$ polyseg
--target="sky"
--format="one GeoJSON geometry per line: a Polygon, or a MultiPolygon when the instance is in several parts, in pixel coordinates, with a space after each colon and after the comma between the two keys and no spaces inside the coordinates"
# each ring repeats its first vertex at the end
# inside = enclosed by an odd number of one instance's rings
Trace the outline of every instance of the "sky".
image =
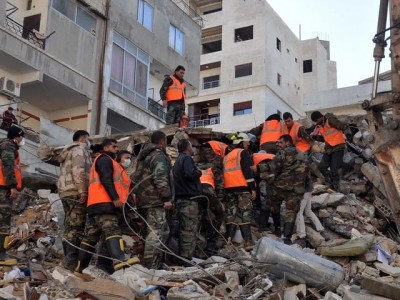
{"type": "MultiPolygon", "coordinates": [[[[343,87],[357,85],[360,80],[373,76],[375,63],[372,55],[374,46],[372,40],[377,30],[377,24],[380,0],[266,0],[280,16],[294,33],[299,37],[299,24],[301,24],[301,37],[303,40],[317,37],[330,41],[331,53],[331,59],[337,62],[338,87],[343,87]]],[[[390,61],[388,47],[385,48],[385,57],[381,64],[381,73],[390,69],[390,61]]]]}

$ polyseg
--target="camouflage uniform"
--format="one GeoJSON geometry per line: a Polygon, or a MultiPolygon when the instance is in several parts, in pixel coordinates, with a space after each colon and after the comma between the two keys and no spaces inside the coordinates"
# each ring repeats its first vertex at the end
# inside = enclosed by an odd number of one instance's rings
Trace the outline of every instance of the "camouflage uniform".
{"type": "Polygon", "coordinates": [[[229,192],[226,197],[226,223],[231,225],[231,223],[240,225],[243,224],[249,224],[252,219],[252,201],[250,192],[229,192]]]}
{"type": "Polygon", "coordinates": [[[115,214],[103,214],[99,215],[94,215],[89,217],[86,223],[85,236],[82,241],[82,244],[96,245],[100,240],[103,233],[105,237],[121,236],[121,232],[119,220],[119,216],[115,214]]]}
{"type": "Polygon", "coordinates": [[[179,123],[183,114],[185,110],[185,106],[183,101],[172,101],[168,102],[166,118],[166,124],[174,124],[179,123]]]}
{"type": "Polygon", "coordinates": [[[294,147],[288,147],[280,151],[279,151],[273,160],[264,164],[260,164],[258,168],[261,178],[267,180],[269,183],[272,179],[273,181],[271,192],[271,212],[276,215],[280,210],[281,203],[286,200],[285,231],[285,237],[287,238],[291,236],[298,211],[300,210],[300,204],[305,191],[305,186],[308,174],[308,160],[307,155],[299,151],[294,147]]]}
{"type": "Polygon", "coordinates": [[[199,214],[199,206],[197,200],[179,198],[176,202],[176,210],[180,213],[178,213],[180,228],[180,236],[179,240],[180,246],[180,256],[191,259],[195,249],[196,243],[196,238],[198,230],[199,222],[198,218],[199,214]]]}
{"type": "MultiPolygon", "coordinates": [[[[75,245],[79,246],[85,229],[86,217],[87,212],[86,207],[86,203],[78,203],[81,197],[87,196],[88,192],[88,181],[92,160],[89,152],[86,148],[86,144],[76,142],[66,147],[61,153],[59,157],[60,167],[60,174],[57,185],[65,214],[64,225],[65,229],[63,237],[75,245]]],[[[76,263],[79,250],[64,242],[63,245],[65,258],[63,264],[71,269],[76,263]]]]}
{"type": "Polygon", "coordinates": [[[150,227],[145,232],[144,265],[149,268],[160,269],[162,262],[161,242],[164,243],[168,240],[169,228],[166,218],[166,214],[163,207],[164,202],[173,201],[172,169],[170,159],[163,148],[149,143],[138,155],[136,172],[133,174],[132,179],[136,186],[134,191],[137,197],[137,205],[140,212],[150,227]]]}

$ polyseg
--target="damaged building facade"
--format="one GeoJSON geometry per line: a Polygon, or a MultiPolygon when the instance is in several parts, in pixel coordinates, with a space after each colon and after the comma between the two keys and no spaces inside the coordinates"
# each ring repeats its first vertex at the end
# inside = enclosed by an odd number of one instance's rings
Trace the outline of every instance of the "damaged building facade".
{"type": "Polygon", "coordinates": [[[183,65],[189,70],[194,70],[187,73],[188,93],[195,93],[199,80],[201,20],[191,16],[173,1],[137,0],[133,1],[53,0],[0,0],[0,70],[1,84],[0,103],[4,110],[9,106],[13,106],[21,125],[35,132],[40,131],[40,118],[42,117],[70,129],[86,129],[93,134],[119,133],[143,128],[156,129],[164,125],[164,110],[158,102],[158,93],[165,75],[172,74],[176,65],[183,65]]]}

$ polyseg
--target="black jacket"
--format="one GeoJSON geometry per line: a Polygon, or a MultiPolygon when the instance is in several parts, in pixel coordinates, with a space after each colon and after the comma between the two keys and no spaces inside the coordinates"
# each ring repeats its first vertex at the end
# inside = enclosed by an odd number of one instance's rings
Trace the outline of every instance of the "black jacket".
{"type": "MultiPolygon", "coordinates": [[[[109,157],[114,158],[116,154],[105,152],[96,160],[95,169],[99,173],[100,180],[105,189],[107,193],[113,201],[120,199],[115,189],[113,179],[113,162],[109,157]]],[[[89,216],[95,215],[108,214],[117,214],[121,212],[121,210],[115,207],[113,203],[99,203],[88,206],[87,211],[89,216]]]]}
{"type": "Polygon", "coordinates": [[[174,165],[173,170],[174,183],[175,191],[175,195],[177,199],[182,198],[188,198],[202,195],[202,189],[200,179],[202,172],[196,166],[192,157],[185,153],[180,153],[174,165]]]}

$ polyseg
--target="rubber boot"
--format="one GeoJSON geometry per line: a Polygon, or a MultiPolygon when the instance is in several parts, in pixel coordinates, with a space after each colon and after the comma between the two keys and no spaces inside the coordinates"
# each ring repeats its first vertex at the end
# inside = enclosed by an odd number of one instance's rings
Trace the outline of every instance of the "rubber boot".
{"type": "Polygon", "coordinates": [[[227,243],[228,245],[232,245],[233,242],[232,241],[236,232],[237,225],[233,223],[229,223],[231,224],[226,224],[226,237],[227,243]]]}
{"type": "Polygon", "coordinates": [[[125,255],[123,249],[123,241],[121,236],[110,236],[112,237],[107,237],[106,240],[107,247],[111,257],[116,260],[117,260],[114,264],[114,270],[116,271],[124,267],[128,267],[139,262],[139,258],[135,257],[127,259],[126,260],[125,255]]]}
{"type": "Polygon", "coordinates": [[[291,245],[292,243],[291,239],[295,223],[285,223],[284,228],[284,243],[288,245],[291,245]]]}
{"type": "Polygon", "coordinates": [[[84,242],[82,242],[80,246],[81,250],[79,250],[78,259],[78,260],[74,273],[76,276],[86,280],[90,280],[94,278],[89,275],[83,273],[83,270],[87,268],[89,265],[92,258],[94,252],[96,251],[95,246],[89,244],[84,242]]]}
{"type": "Polygon", "coordinates": [[[278,237],[280,237],[282,233],[281,234],[280,219],[280,213],[273,213],[272,215],[274,226],[274,234],[278,237]]]}
{"type": "Polygon", "coordinates": [[[96,266],[98,268],[111,275],[114,271],[113,263],[112,259],[105,257],[110,257],[107,247],[104,240],[101,240],[100,244],[98,246],[98,250],[97,252],[99,256],[97,257],[96,266]]]}
{"type": "Polygon", "coordinates": [[[0,235],[0,265],[12,266],[17,264],[17,260],[13,258],[9,258],[6,253],[6,246],[8,235],[3,233],[1,234],[0,235]]]}
{"type": "Polygon", "coordinates": [[[69,241],[71,243],[69,243],[65,241],[62,242],[63,246],[64,253],[64,257],[62,262],[62,266],[67,269],[73,272],[76,265],[78,261],[78,256],[79,252],[80,242],[78,239],[74,239],[69,241]]]}
{"type": "Polygon", "coordinates": [[[258,230],[259,232],[266,231],[269,229],[268,222],[270,214],[270,211],[268,210],[261,210],[260,213],[260,217],[258,230]]]}
{"type": "Polygon", "coordinates": [[[244,248],[246,251],[250,251],[251,250],[254,248],[254,242],[252,236],[251,229],[251,225],[249,224],[242,224],[244,225],[240,225],[241,234],[242,234],[244,241],[244,248]]]}

